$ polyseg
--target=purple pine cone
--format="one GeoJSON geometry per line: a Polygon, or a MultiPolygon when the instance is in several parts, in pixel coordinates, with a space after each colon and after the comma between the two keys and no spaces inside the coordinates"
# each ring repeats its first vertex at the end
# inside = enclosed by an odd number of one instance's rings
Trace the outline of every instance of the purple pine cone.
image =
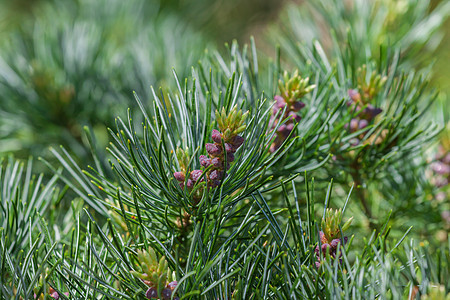
{"type": "Polygon", "coordinates": [[[300,110],[305,107],[305,104],[303,102],[299,101],[295,102],[294,103],[292,106],[292,110],[296,112],[300,110]]]}
{"type": "Polygon", "coordinates": [[[213,129],[215,130],[212,130],[212,140],[216,143],[221,144],[222,142],[222,138],[221,133],[217,130],[213,129]]]}
{"type": "Polygon", "coordinates": [[[294,126],[294,124],[292,123],[288,124],[287,123],[286,129],[289,133],[293,130],[294,126]]]}
{"type": "Polygon", "coordinates": [[[157,288],[151,287],[147,290],[146,294],[145,294],[147,299],[157,298],[158,297],[158,293],[156,289],[157,288]]]}
{"type": "Polygon", "coordinates": [[[204,155],[200,155],[199,160],[201,165],[206,168],[211,165],[211,159],[204,155]]]}
{"type": "Polygon", "coordinates": [[[227,143],[225,143],[225,149],[227,153],[227,154],[232,153],[234,153],[236,150],[231,144],[227,143]]]}
{"type": "Polygon", "coordinates": [[[193,170],[190,175],[190,179],[191,178],[193,182],[196,182],[202,179],[202,175],[203,171],[201,170],[193,170]]]}
{"type": "Polygon", "coordinates": [[[370,120],[374,118],[383,111],[382,110],[382,109],[374,107],[374,106],[369,104],[364,110],[363,112],[368,115],[368,116],[370,120]]]}
{"type": "Polygon", "coordinates": [[[166,289],[163,289],[161,293],[162,299],[167,300],[169,300],[170,299],[172,294],[172,290],[168,288],[164,288],[166,289]]]}
{"type": "Polygon", "coordinates": [[[318,257],[320,253],[320,249],[318,244],[315,249],[315,253],[318,257]]]}
{"type": "Polygon", "coordinates": [[[282,124],[284,125],[279,126],[277,130],[279,133],[284,133],[286,130],[286,124],[282,124]]]}
{"type": "Polygon", "coordinates": [[[276,102],[276,107],[278,107],[280,109],[284,109],[284,108],[286,104],[286,102],[283,97],[282,97],[278,95],[274,96],[274,98],[276,102]]]}
{"type": "Polygon", "coordinates": [[[359,125],[358,120],[356,119],[352,119],[350,122],[350,129],[352,132],[357,130],[359,125]]]}
{"type": "Polygon", "coordinates": [[[339,239],[333,239],[330,244],[333,249],[336,249],[340,243],[342,241],[339,239]]]}
{"type": "Polygon", "coordinates": [[[54,299],[59,299],[59,295],[56,291],[52,293],[51,294],[50,296],[54,299]]]}
{"type": "Polygon", "coordinates": [[[194,182],[190,179],[188,179],[187,182],[186,186],[188,189],[192,189],[194,185],[194,182]]]}
{"type": "Polygon", "coordinates": [[[233,162],[235,158],[235,157],[233,153],[229,153],[228,155],[227,153],[227,162],[233,162]]]}
{"type": "Polygon", "coordinates": [[[299,122],[301,120],[301,116],[296,113],[292,111],[288,113],[288,117],[289,117],[293,120],[297,122],[299,122]]]}
{"type": "Polygon", "coordinates": [[[373,117],[377,116],[379,114],[383,111],[381,108],[374,108],[372,111],[372,113],[373,117]]]}
{"type": "Polygon", "coordinates": [[[176,180],[180,182],[184,182],[185,180],[185,174],[181,172],[176,172],[173,174],[176,180]]]}
{"type": "Polygon", "coordinates": [[[214,157],[220,156],[222,154],[222,150],[221,146],[219,146],[215,144],[207,143],[205,146],[206,150],[208,153],[210,155],[214,157]]]}
{"type": "Polygon", "coordinates": [[[322,244],[321,249],[324,256],[327,252],[331,252],[328,250],[330,249],[330,245],[326,243],[324,244],[322,244]]]}
{"type": "Polygon", "coordinates": [[[223,173],[221,171],[215,170],[211,172],[209,176],[210,176],[210,180],[218,180],[222,179],[223,173]]]}
{"type": "Polygon", "coordinates": [[[359,129],[363,129],[367,127],[368,125],[368,121],[364,119],[363,119],[359,121],[359,129]]]}
{"type": "Polygon", "coordinates": [[[172,290],[174,290],[177,286],[178,285],[177,281],[173,281],[169,283],[168,283],[167,287],[171,289],[172,290]]]}
{"type": "Polygon", "coordinates": [[[220,158],[216,157],[216,158],[211,159],[211,164],[216,168],[221,168],[223,165],[223,163],[220,158]]]}
{"type": "Polygon", "coordinates": [[[236,135],[230,142],[232,146],[236,149],[240,147],[244,142],[244,138],[242,136],[238,135],[236,135]]]}

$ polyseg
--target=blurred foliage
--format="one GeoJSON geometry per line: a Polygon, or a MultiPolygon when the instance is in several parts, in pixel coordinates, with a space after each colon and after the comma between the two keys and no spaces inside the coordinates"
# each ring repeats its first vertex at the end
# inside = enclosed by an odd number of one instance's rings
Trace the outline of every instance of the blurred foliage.
{"type": "Polygon", "coordinates": [[[180,76],[187,77],[191,66],[201,55],[207,42],[170,12],[162,12],[158,1],[101,1],[81,0],[77,1],[47,1],[37,4],[30,13],[33,17],[23,18],[21,23],[7,34],[0,49],[0,112],[2,116],[0,127],[3,141],[0,147],[0,152],[16,152],[18,156],[35,155],[45,155],[45,148],[51,145],[65,144],[79,158],[84,158],[86,153],[82,138],[82,125],[89,125],[97,129],[98,137],[104,140],[107,134],[98,130],[106,125],[111,126],[116,115],[135,105],[131,92],[136,90],[145,100],[150,94],[150,85],[171,87],[172,67],[175,67],[180,76]]]}
{"type": "Polygon", "coordinates": [[[297,42],[312,44],[315,40],[319,40],[327,53],[336,50],[332,41],[335,41],[341,45],[347,45],[357,61],[364,62],[365,58],[378,54],[380,46],[398,47],[401,52],[402,63],[412,67],[427,66],[443,38],[444,34],[441,29],[443,24],[450,14],[450,3],[445,1],[438,3],[432,10],[430,0],[419,1],[415,0],[403,0],[399,1],[381,0],[364,1],[360,0],[349,1],[329,0],[319,0],[317,1],[305,1],[300,5],[290,5],[282,18],[285,35],[275,35],[274,39],[281,37],[280,42],[294,55],[295,50],[289,44],[293,45],[297,42]]]}

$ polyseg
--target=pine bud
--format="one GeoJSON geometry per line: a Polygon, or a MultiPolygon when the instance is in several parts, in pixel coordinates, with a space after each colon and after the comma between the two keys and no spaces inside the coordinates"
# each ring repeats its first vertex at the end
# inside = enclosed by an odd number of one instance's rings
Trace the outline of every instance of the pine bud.
{"type": "MultiPolygon", "coordinates": [[[[280,110],[275,104],[272,108],[272,115],[274,116],[278,114],[280,110]]],[[[271,119],[271,123],[273,118],[273,116],[271,119]]]]}
{"type": "Polygon", "coordinates": [[[351,132],[353,132],[358,130],[358,126],[359,124],[357,119],[352,119],[350,122],[350,128],[351,132]]]}
{"type": "Polygon", "coordinates": [[[363,129],[367,127],[368,125],[368,121],[364,119],[363,119],[359,121],[359,129],[363,129]]]}
{"type": "Polygon", "coordinates": [[[204,155],[200,155],[199,160],[201,165],[206,168],[210,166],[211,164],[211,159],[204,155]]]}
{"type": "Polygon", "coordinates": [[[225,143],[225,149],[227,153],[227,154],[232,153],[234,153],[236,150],[231,144],[227,143],[225,143]]]}
{"type": "Polygon", "coordinates": [[[186,185],[186,186],[188,189],[192,189],[194,185],[193,181],[190,179],[188,179],[186,185]]]}
{"type": "Polygon", "coordinates": [[[214,181],[214,180],[218,180],[222,179],[223,174],[222,172],[217,170],[213,170],[210,174],[210,179],[214,181]]]}
{"type": "Polygon", "coordinates": [[[197,182],[202,179],[202,175],[203,171],[201,170],[193,170],[190,175],[190,179],[191,178],[193,182],[197,182]]]}
{"type": "Polygon", "coordinates": [[[297,115],[297,113],[293,111],[291,111],[288,113],[288,117],[293,121],[296,119],[297,115]]]}
{"type": "Polygon", "coordinates": [[[173,290],[177,287],[178,283],[177,281],[173,281],[169,283],[168,284],[167,286],[172,290],[173,290]]]}
{"type": "Polygon", "coordinates": [[[329,252],[330,246],[329,244],[325,243],[326,244],[322,244],[321,248],[322,252],[324,255],[328,252],[329,252]]]}
{"type": "Polygon", "coordinates": [[[330,244],[333,249],[336,249],[340,243],[342,241],[339,239],[333,239],[330,244]]]}
{"type": "Polygon", "coordinates": [[[242,136],[238,135],[236,135],[230,142],[235,149],[239,148],[244,142],[244,138],[242,136]]]}
{"type": "Polygon", "coordinates": [[[286,124],[283,124],[279,126],[277,130],[277,132],[282,133],[284,133],[286,130],[286,124]]]}
{"type": "Polygon", "coordinates": [[[364,110],[364,114],[366,114],[368,119],[371,120],[375,118],[376,116],[382,112],[382,109],[374,107],[373,105],[369,104],[368,105],[364,110]]]}
{"type": "Polygon", "coordinates": [[[220,158],[216,157],[212,159],[211,160],[211,164],[216,168],[221,168],[223,165],[223,163],[220,158]]]}
{"type": "Polygon", "coordinates": [[[233,162],[235,158],[235,157],[233,153],[229,153],[228,155],[227,153],[227,162],[233,162]]]}
{"type": "Polygon", "coordinates": [[[222,154],[222,150],[221,146],[215,145],[216,144],[207,143],[205,146],[206,150],[208,153],[210,155],[214,157],[220,156],[222,154]]]}
{"type": "Polygon", "coordinates": [[[289,135],[291,132],[294,128],[294,124],[292,123],[286,125],[286,130],[289,135]]]}
{"type": "Polygon", "coordinates": [[[275,95],[277,96],[274,96],[274,100],[276,101],[275,107],[276,107],[280,110],[284,109],[284,108],[286,104],[286,100],[285,102],[284,98],[279,95],[275,95]]]}
{"type": "Polygon", "coordinates": [[[222,138],[221,133],[217,130],[213,129],[215,130],[212,130],[212,140],[216,143],[221,144],[222,142],[222,138]]]}
{"type": "Polygon", "coordinates": [[[184,182],[185,180],[185,174],[182,172],[176,172],[173,174],[176,180],[180,182],[184,182]]]}
{"type": "Polygon", "coordinates": [[[304,103],[300,101],[297,101],[293,103],[292,108],[293,111],[297,112],[306,106],[305,105],[304,103]]]}

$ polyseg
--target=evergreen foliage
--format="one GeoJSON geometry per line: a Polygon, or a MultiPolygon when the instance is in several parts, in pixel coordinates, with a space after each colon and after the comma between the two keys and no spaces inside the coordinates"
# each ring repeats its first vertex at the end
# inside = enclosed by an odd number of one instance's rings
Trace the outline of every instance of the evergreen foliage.
{"type": "Polygon", "coordinates": [[[21,35],[12,33],[0,49],[0,151],[37,154],[49,173],[34,176],[33,158],[23,162],[7,155],[0,163],[0,299],[448,299],[450,295],[450,223],[449,190],[450,162],[448,130],[432,116],[430,108],[439,96],[429,78],[432,67],[420,68],[431,56],[450,8],[445,2],[430,12],[428,1],[346,1],[322,0],[293,7],[275,38],[281,43],[274,59],[258,51],[253,38],[242,48],[234,41],[221,52],[202,49],[208,43],[203,37],[179,25],[170,3],[160,7],[158,2],[80,0],[64,2],[44,2],[36,11],[36,18],[20,26],[21,35]],[[104,149],[101,135],[103,125],[110,135],[108,148],[104,149]],[[172,57],[179,67],[170,73],[164,60],[172,57]],[[439,142],[441,148],[433,153],[426,149],[439,142]],[[29,142],[29,149],[19,149],[23,138],[29,142]],[[63,144],[44,153],[41,147],[63,144]],[[149,82],[162,86],[158,91],[149,82]]]}

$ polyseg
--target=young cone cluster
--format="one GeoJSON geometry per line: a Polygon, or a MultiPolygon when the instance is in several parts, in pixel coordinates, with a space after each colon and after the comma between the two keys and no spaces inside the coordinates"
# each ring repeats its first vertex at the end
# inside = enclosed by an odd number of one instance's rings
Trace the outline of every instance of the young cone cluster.
{"type": "Polygon", "coordinates": [[[181,188],[187,188],[188,191],[194,191],[193,197],[196,199],[201,199],[204,184],[199,186],[198,183],[203,183],[206,175],[206,185],[209,187],[217,187],[226,175],[226,170],[230,169],[230,164],[235,159],[234,155],[237,150],[244,142],[244,138],[240,135],[246,128],[245,121],[249,112],[244,113],[235,106],[231,110],[228,115],[223,107],[220,113],[216,110],[216,118],[218,126],[220,130],[212,130],[212,137],[213,143],[207,143],[205,146],[208,156],[204,155],[200,155],[199,159],[201,166],[205,168],[206,173],[205,175],[203,170],[197,169],[190,172],[187,179],[186,173],[188,169],[189,161],[189,154],[181,149],[177,149],[177,156],[181,170],[174,173],[174,177],[179,183],[181,188]]]}
{"type": "Polygon", "coordinates": [[[348,238],[347,236],[341,237],[341,228],[343,232],[348,229],[351,224],[353,217],[340,227],[339,226],[342,220],[342,211],[340,208],[339,210],[327,209],[325,214],[325,218],[323,218],[321,223],[322,231],[320,231],[320,239],[321,243],[315,247],[315,252],[317,260],[316,263],[316,267],[320,267],[321,263],[321,259],[320,252],[325,257],[327,253],[329,254],[332,259],[336,259],[337,251],[341,244],[347,243],[348,238]]]}
{"type": "Polygon", "coordinates": [[[283,80],[279,80],[278,84],[281,95],[277,95],[274,97],[275,103],[273,107],[272,116],[271,118],[272,128],[275,128],[279,123],[287,118],[286,122],[278,127],[277,130],[275,139],[270,148],[271,153],[272,152],[276,151],[291,133],[296,123],[298,123],[301,119],[299,112],[306,105],[299,100],[309,92],[314,89],[315,85],[308,85],[309,78],[304,79],[299,75],[297,69],[290,78],[287,71],[284,71],[283,80]]]}
{"type": "MultiPolygon", "coordinates": [[[[350,100],[347,104],[351,111],[356,113],[356,116],[351,120],[349,124],[346,124],[346,128],[352,133],[365,128],[371,123],[372,123],[376,116],[382,112],[382,109],[374,106],[371,103],[383,86],[387,79],[386,77],[382,77],[374,72],[370,75],[369,83],[366,82],[366,76],[367,72],[365,64],[363,67],[358,69],[357,76],[358,85],[357,89],[349,89],[348,93],[350,100]]],[[[355,139],[354,144],[359,144],[359,139],[355,139]]],[[[363,133],[360,138],[364,137],[363,133]]]]}
{"type": "MultiPolygon", "coordinates": [[[[137,261],[135,264],[136,269],[130,271],[132,275],[140,279],[149,287],[146,293],[146,299],[162,299],[164,300],[171,299],[173,291],[177,285],[177,281],[174,280],[175,276],[168,267],[168,264],[164,256],[158,261],[155,251],[151,248],[148,250],[138,250],[137,261]]],[[[172,299],[179,299],[177,296],[172,299]]]]}
{"type": "Polygon", "coordinates": [[[190,160],[189,151],[188,149],[184,150],[180,148],[177,148],[176,153],[177,157],[180,167],[180,171],[174,173],[174,178],[178,181],[180,186],[183,190],[185,187],[188,192],[193,194],[194,199],[200,199],[202,196],[202,185],[197,185],[197,183],[204,182],[203,171],[201,170],[194,170],[190,171],[188,176],[186,175],[189,169],[189,164],[190,160]]]}
{"type": "Polygon", "coordinates": [[[231,110],[228,115],[223,107],[220,113],[216,110],[216,118],[218,126],[220,130],[212,130],[212,137],[213,143],[207,143],[205,146],[208,156],[202,155],[199,158],[201,165],[208,170],[207,172],[208,186],[213,187],[217,187],[226,175],[226,170],[230,169],[230,164],[235,159],[234,155],[238,148],[244,143],[244,139],[240,134],[245,131],[246,127],[244,123],[249,112],[244,113],[235,106],[231,110]]]}

